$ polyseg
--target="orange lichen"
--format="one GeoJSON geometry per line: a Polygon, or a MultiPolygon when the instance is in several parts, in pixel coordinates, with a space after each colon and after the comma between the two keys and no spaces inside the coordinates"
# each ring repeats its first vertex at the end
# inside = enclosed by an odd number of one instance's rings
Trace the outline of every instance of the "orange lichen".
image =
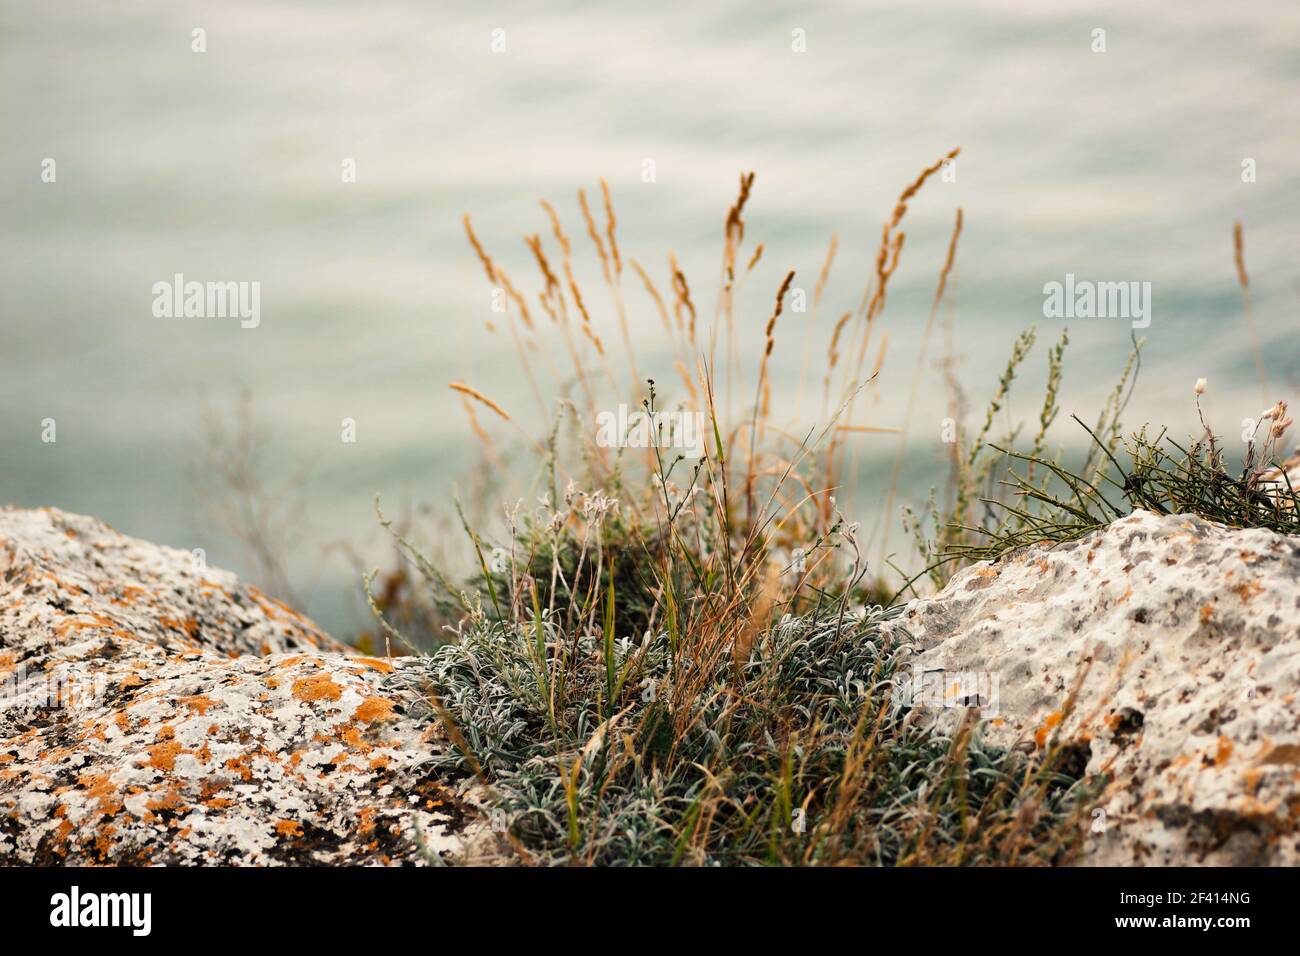
{"type": "MultiPolygon", "coordinates": [[[[107,628],[115,632],[120,630],[118,621],[101,614],[89,614],[87,615],[79,615],[62,623],[54,629],[57,636],[63,637],[71,630],[81,630],[91,628],[107,628]]],[[[127,632],[127,637],[135,637],[127,632]]]]}
{"type": "Polygon", "coordinates": [[[228,759],[224,764],[225,768],[236,772],[242,780],[247,781],[252,780],[251,760],[253,755],[249,754],[245,754],[238,757],[228,759]]]}
{"type": "Polygon", "coordinates": [[[1052,730],[1058,726],[1064,718],[1064,714],[1060,711],[1054,711],[1045,718],[1043,723],[1037,730],[1035,734],[1035,741],[1040,747],[1044,746],[1052,730]]]}
{"type": "Polygon", "coordinates": [[[171,772],[174,768],[176,756],[182,752],[181,745],[173,740],[168,740],[147,748],[149,755],[149,765],[164,772],[171,772]]]}
{"type": "Polygon", "coordinates": [[[1253,794],[1257,791],[1263,775],[1258,769],[1251,768],[1246,770],[1243,774],[1243,782],[1245,787],[1249,793],[1253,794]]]}
{"type": "Polygon", "coordinates": [[[101,858],[106,858],[114,846],[113,836],[117,833],[116,826],[110,823],[106,823],[98,829],[94,845],[96,850],[101,858]]]}
{"type": "Polygon", "coordinates": [[[275,828],[278,834],[284,838],[300,838],[304,835],[300,822],[289,820],[280,820],[275,824],[275,828]]]}
{"type": "Polygon", "coordinates": [[[1300,745],[1292,744],[1283,744],[1271,747],[1264,755],[1259,758],[1259,763],[1265,765],[1283,765],[1300,763],[1300,745]]]}
{"type": "Polygon", "coordinates": [[[358,707],[354,719],[367,723],[388,718],[393,714],[394,706],[392,702],[379,696],[373,696],[365,699],[358,707]]]}
{"type": "Polygon", "coordinates": [[[294,624],[306,624],[303,616],[293,609],[279,601],[269,597],[259,589],[250,585],[247,589],[250,596],[257,605],[273,620],[287,620],[294,624]]]}
{"type": "Polygon", "coordinates": [[[353,750],[359,751],[364,753],[369,751],[371,748],[365,741],[359,728],[354,724],[348,724],[339,731],[339,737],[344,742],[353,750]]]}
{"type": "Polygon", "coordinates": [[[358,812],[358,832],[361,834],[367,834],[373,831],[375,826],[374,819],[376,815],[376,808],[372,807],[363,807],[358,812]]]}
{"type": "Polygon", "coordinates": [[[217,702],[206,695],[201,694],[192,696],[180,698],[178,702],[201,715],[205,715],[209,709],[217,705],[217,702]]]}
{"type": "Polygon", "coordinates": [[[78,779],[78,783],[84,790],[86,797],[95,801],[97,811],[104,816],[111,816],[119,812],[124,806],[117,787],[111,781],[109,773],[103,774],[83,774],[78,779]]]}
{"type": "Polygon", "coordinates": [[[337,701],[342,695],[342,687],[333,681],[329,675],[323,673],[296,680],[292,687],[293,696],[301,701],[310,702],[321,700],[337,701]]]}
{"type": "Polygon", "coordinates": [[[173,784],[164,794],[146,802],[147,809],[151,811],[170,810],[177,810],[183,807],[184,805],[179,789],[173,784]]]}
{"type": "Polygon", "coordinates": [[[1264,588],[1256,582],[1245,582],[1234,589],[1244,603],[1248,603],[1252,597],[1263,592],[1264,588]]]}

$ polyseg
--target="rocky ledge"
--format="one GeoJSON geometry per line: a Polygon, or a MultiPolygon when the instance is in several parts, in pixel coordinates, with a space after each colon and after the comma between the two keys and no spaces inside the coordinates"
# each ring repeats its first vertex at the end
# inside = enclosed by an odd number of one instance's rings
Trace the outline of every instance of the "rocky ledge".
{"type": "MultiPolygon", "coordinates": [[[[496,840],[461,794],[442,785],[428,765],[444,742],[402,661],[355,656],[291,609],[186,553],[126,538],[97,520],[54,511],[0,510],[0,864],[392,864],[492,858],[496,840]]],[[[1083,766],[1110,779],[1089,827],[1084,862],[1108,864],[1297,864],[1300,854],[1300,541],[1261,530],[1235,531],[1191,517],[1137,512],[1073,543],[1035,547],[965,569],[940,594],[912,602],[891,627],[914,648],[918,682],[938,677],[939,699],[913,695],[913,704],[951,730],[974,697],[987,713],[981,732],[997,745],[1030,749],[1065,740],[1083,766]]]]}
{"type": "Polygon", "coordinates": [[[395,687],[399,662],[355,656],[291,609],[188,554],[124,537],[100,521],[56,510],[0,509],[0,864],[383,864],[428,862],[462,850],[466,806],[426,770],[436,742],[430,723],[416,719],[420,702],[395,687]]]}
{"type": "Polygon", "coordinates": [[[1052,737],[1077,743],[1090,771],[1112,777],[1090,824],[1084,863],[1124,865],[1296,865],[1300,858],[1300,540],[1261,530],[1232,530],[1188,515],[1158,516],[1141,510],[1072,543],[1035,547],[963,570],[935,597],[913,601],[896,626],[907,630],[918,653],[912,684],[923,681],[966,694],[931,695],[930,706],[942,727],[953,728],[962,710],[951,705],[977,703],[986,710],[985,738],[1002,746],[1041,747],[1052,737]]]}

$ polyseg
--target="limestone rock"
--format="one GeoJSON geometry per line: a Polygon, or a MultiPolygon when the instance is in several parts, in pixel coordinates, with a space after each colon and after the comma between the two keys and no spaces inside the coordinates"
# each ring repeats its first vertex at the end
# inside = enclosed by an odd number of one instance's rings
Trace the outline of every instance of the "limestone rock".
{"type": "Polygon", "coordinates": [[[1234,530],[1187,515],[1165,516],[1139,511],[1072,543],[1028,549],[962,570],[938,595],[912,602],[897,623],[915,639],[917,675],[941,675],[945,685],[983,687],[983,694],[919,702],[951,729],[960,711],[950,704],[977,703],[986,708],[985,738],[1005,746],[1039,747],[1052,732],[1087,744],[1090,771],[1112,774],[1083,862],[1103,864],[1300,864],[1300,540],[1260,529],[1234,530]],[[1068,714],[1065,703],[1080,676],[1078,698],[1068,714]]]}
{"type": "Polygon", "coordinates": [[[417,718],[420,702],[395,686],[399,662],[354,656],[298,614],[226,572],[204,566],[190,554],[124,537],[100,521],[51,510],[0,509],[0,864],[329,864],[418,863],[458,850],[466,806],[426,768],[436,742],[431,724],[417,718]]]}

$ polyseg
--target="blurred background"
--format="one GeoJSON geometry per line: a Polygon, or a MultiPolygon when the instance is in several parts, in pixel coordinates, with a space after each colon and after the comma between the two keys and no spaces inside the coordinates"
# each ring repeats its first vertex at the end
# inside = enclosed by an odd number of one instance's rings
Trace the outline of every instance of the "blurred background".
{"type": "MultiPolygon", "coordinates": [[[[376,494],[395,515],[447,512],[453,483],[475,482],[481,448],[448,381],[466,380],[501,403],[533,434],[542,422],[460,220],[468,211],[485,246],[531,298],[539,287],[522,234],[550,231],[538,199],[549,198],[565,221],[598,334],[616,344],[619,328],[577,209],[578,187],[598,201],[600,176],[613,192],[623,256],[641,261],[667,294],[668,252],[677,254],[703,315],[713,312],[725,216],[741,169],[758,173],[747,211],[747,246],[766,245],[737,302],[738,331],[752,372],[775,289],[789,268],[810,297],[833,233],[839,250],[820,312],[782,317],[772,371],[774,404],[800,432],[815,423],[818,403],[797,393],[805,341],[821,356],[836,316],[858,304],[893,201],[921,169],[960,145],[955,182],[930,181],[907,213],[907,242],[881,325],[891,339],[875,402],[858,417],[879,426],[899,425],[956,207],[966,215],[949,300],[955,371],[979,419],[1017,332],[1037,322],[1041,341],[1015,391],[1011,414],[1037,414],[1046,349],[1064,323],[1043,317],[1043,284],[1065,277],[1152,282],[1154,305],[1141,374],[1125,421],[1195,431],[1192,383],[1206,376],[1209,419],[1229,435],[1264,408],[1232,253],[1232,222],[1240,219],[1270,401],[1296,395],[1300,293],[1300,5],[1284,0],[1238,5],[1192,2],[609,3],[221,0],[27,3],[2,0],[0,25],[0,502],[94,514],[126,533],[184,548],[256,580],[267,573],[205,493],[245,468],[286,505],[273,519],[286,553],[283,590],[343,637],[365,623],[356,598],[358,569],[389,563],[392,551],[372,511],[376,494]],[[261,321],[154,319],[152,286],[180,272],[189,279],[261,282],[261,321]],[[240,447],[242,395],[248,395],[261,443],[240,447]],[[356,443],[340,441],[341,419],[356,421],[356,443]],[[57,442],[40,440],[45,418],[57,421],[57,442]],[[42,182],[44,159],[56,160],[57,181],[42,182]],[[192,52],[194,29],[205,30],[206,53],[192,52]],[[343,160],[356,160],[356,182],[342,179],[343,160]],[[1256,182],[1242,182],[1244,160],[1254,160],[1256,182]]],[[[1132,348],[1127,321],[1082,318],[1071,322],[1057,439],[1082,444],[1070,413],[1092,420],[1132,348]]],[[[904,500],[920,500],[943,475],[941,372],[927,359],[905,465],[904,500]]],[[[629,318],[642,374],[675,381],[654,305],[627,279],[629,318]]],[[[892,436],[863,434],[853,508],[874,519],[898,443],[892,436]]],[[[519,437],[481,415],[503,443],[519,437]]],[[[501,501],[516,497],[501,475],[501,501]]]]}

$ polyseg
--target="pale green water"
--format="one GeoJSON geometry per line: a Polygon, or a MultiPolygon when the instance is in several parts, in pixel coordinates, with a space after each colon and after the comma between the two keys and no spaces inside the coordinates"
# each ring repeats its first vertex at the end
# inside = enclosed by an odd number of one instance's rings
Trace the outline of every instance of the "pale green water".
{"type": "MultiPolygon", "coordinates": [[[[841,249],[821,327],[858,300],[884,217],[901,187],[953,144],[964,147],[956,183],[930,183],[907,216],[908,241],[883,324],[892,337],[875,423],[897,424],[954,207],[966,210],[955,294],[961,378],[976,405],[988,392],[1016,331],[1033,321],[1052,339],[1060,323],[1042,318],[1042,284],[1065,276],[1151,281],[1155,298],[1146,364],[1129,418],[1191,428],[1190,383],[1208,377],[1207,406],[1225,431],[1262,408],[1231,263],[1231,221],[1246,223],[1248,267],[1273,391],[1296,398],[1300,155],[1297,151],[1300,7],[1293,3],[1038,3],[599,5],[236,2],[24,3],[0,2],[0,318],[0,500],[97,514],[128,533],[208,552],[211,561],[248,571],[239,550],[195,521],[189,463],[202,399],[221,409],[246,385],[271,436],[267,469],[285,475],[304,457],[317,462],[308,497],[315,542],[351,539],[367,564],[388,559],[371,514],[371,500],[439,502],[478,452],[446,382],[464,377],[528,420],[532,404],[505,339],[484,335],[490,292],[461,231],[460,214],[472,211],[479,233],[517,279],[535,287],[520,233],[547,230],[537,198],[555,201],[580,248],[587,288],[597,289],[577,216],[575,189],[607,176],[618,206],[624,249],[663,276],[668,248],[678,252],[704,312],[712,305],[722,222],[740,168],[758,170],[748,235],[768,248],[742,300],[742,325],[756,347],[775,286],[789,267],[810,292],[832,230],[841,249]],[[245,331],[235,320],[157,320],[150,314],[152,284],[176,274],[262,283],[262,325],[245,331]],[[190,30],[206,28],[208,53],[191,53],[190,30]],[[1107,29],[1107,53],[1090,52],[1092,28],[1107,29]],[[357,159],[357,183],[340,182],[342,158],[357,159]],[[342,418],[357,420],[358,442],[340,442],[342,418]],[[58,442],[40,442],[42,419],[57,420],[58,442]],[[1257,160],[1258,182],[1241,182],[1242,158],[1257,160]],[[40,182],[43,158],[57,160],[57,183],[40,182]],[[491,30],[506,29],[506,53],[490,53],[491,30]],[[791,53],[792,29],[806,30],[807,53],[791,53]],[[640,181],[644,158],[656,161],[657,182],[640,181]]],[[[1126,321],[1074,321],[1063,411],[1092,415],[1129,348],[1126,321]]],[[[909,487],[923,492],[935,467],[942,389],[928,375],[909,462],[909,487]]],[[[629,291],[643,373],[673,381],[649,303],[629,291]]],[[[326,625],[347,631],[341,560],[330,560],[308,603],[326,625]]],[[[776,400],[789,403],[801,351],[786,348],[775,362],[776,400]]],[[[888,470],[891,442],[864,438],[866,480],[888,470]]],[[[607,297],[591,293],[596,323],[607,343],[618,339],[607,297]]],[[[788,314],[777,337],[801,345],[807,330],[788,314]]],[[[318,562],[311,542],[293,555],[304,577],[318,562]]],[[[787,406],[792,425],[812,410],[787,406]]]]}

